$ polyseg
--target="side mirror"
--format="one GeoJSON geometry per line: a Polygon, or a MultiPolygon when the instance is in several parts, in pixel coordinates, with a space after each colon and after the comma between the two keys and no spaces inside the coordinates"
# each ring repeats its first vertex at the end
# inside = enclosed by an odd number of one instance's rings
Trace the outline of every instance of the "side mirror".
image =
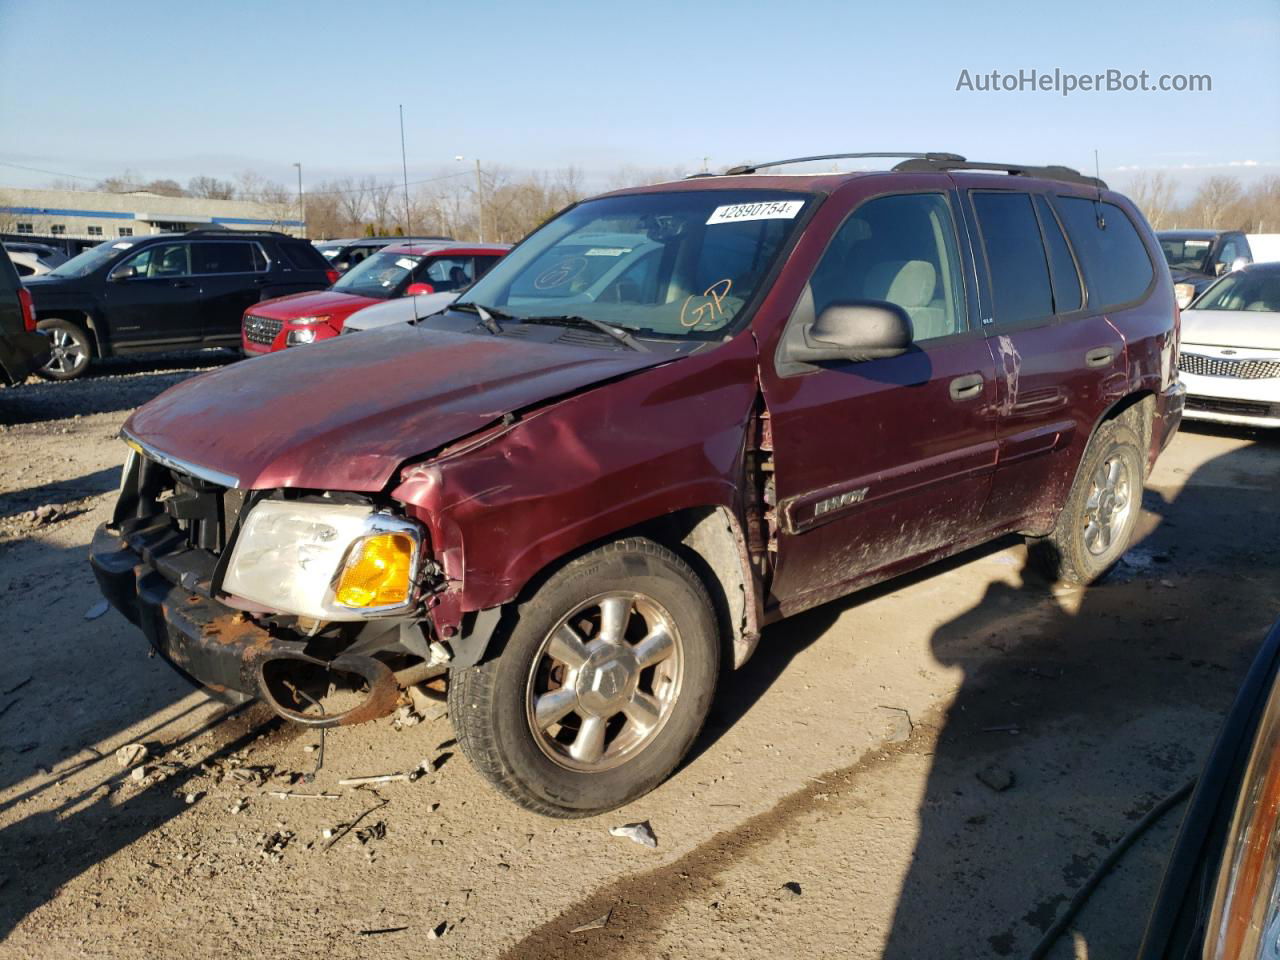
{"type": "Polygon", "coordinates": [[[1251,261],[1247,257],[1239,256],[1232,261],[1230,267],[1230,271],[1233,272],[1240,270],[1249,265],[1251,261]]]}
{"type": "Polygon", "coordinates": [[[137,270],[134,266],[125,265],[117,268],[109,274],[108,279],[111,281],[120,281],[130,279],[138,276],[137,270]]]}
{"type": "Polygon", "coordinates": [[[793,342],[786,348],[789,359],[804,362],[843,360],[856,362],[899,356],[910,348],[913,337],[910,318],[902,308],[892,303],[875,301],[833,304],[824,309],[814,322],[802,330],[801,342],[793,342]]]}
{"type": "Polygon", "coordinates": [[[436,292],[433,284],[422,282],[416,282],[409,285],[405,291],[405,296],[414,296],[432,294],[436,292]]]}

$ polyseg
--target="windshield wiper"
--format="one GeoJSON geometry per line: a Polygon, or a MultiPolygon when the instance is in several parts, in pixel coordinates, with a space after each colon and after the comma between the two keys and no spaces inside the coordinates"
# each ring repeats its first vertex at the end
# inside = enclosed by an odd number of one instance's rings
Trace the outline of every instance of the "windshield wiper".
{"type": "Polygon", "coordinates": [[[539,316],[518,318],[521,323],[573,326],[585,326],[594,328],[606,334],[622,343],[628,347],[639,352],[650,352],[648,348],[638,341],[626,330],[589,317],[574,315],[563,315],[561,316],[539,316]]]}
{"type": "Polygon", "coordinates": [[[494,317],[499,317],[505,320],[515,320],[520,319],[493,307],[487,307],[473,302],[455,303],[450,306],[458,310],[469,310],[476,313],[484,327],[493,335],[502,335],[504,330],[494,317]]]}

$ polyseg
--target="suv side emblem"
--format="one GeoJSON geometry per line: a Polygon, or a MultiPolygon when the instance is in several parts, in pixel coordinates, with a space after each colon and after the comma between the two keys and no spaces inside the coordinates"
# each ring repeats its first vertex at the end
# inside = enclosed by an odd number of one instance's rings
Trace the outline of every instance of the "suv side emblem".
{"type": "Polygon", "coordinates": [[[869,487],[858,488],[818,502],[814,509],[814,518],[818,517],[835,510],[864,500],[869,487]]]}

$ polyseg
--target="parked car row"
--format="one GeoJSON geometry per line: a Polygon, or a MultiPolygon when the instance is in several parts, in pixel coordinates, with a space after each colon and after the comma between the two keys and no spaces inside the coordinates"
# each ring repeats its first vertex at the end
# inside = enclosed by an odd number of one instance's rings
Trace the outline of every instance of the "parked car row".
{"type": "MultiPolygon", "coordinates": [[[[130,451],[114,516],[95,533],[90,559],[102,590],[181,671],[233,702],[260,696],[285,718],[315,726],[360,722],[390,714],[405,687],[448,674],[449,711],[461,749],[498,791],[534,811],[566,818],[611,810],[662,783],[690,748],[711,706],[722,659],[738,668],[752,655],[765,625],[1004,534],[1026,534],[1034,561],[1061,580],[1090,583],[1119,560],[1137,523],[1144,477],[1181,423],[1184,390],[1175,367],[1179,315],[1159,242],[1128,199],[1071,170],[968,162],[952,154],[921,154],[874,173],[773,175],[751,168],[613,193],[576,204],[538,229],[448,303],[413,322],[274,353],[187,380],[131,415],[123,431],[130,451]],[[307,710],[333,683],[352,690],[343,712],[307,710]]],[[[397,310],[419,310],[415,290],[453,273],[418,274],[433,252],[414,244],[352,269],[346,295],[403,291],[397,310]]]]}
{"type": "Polygon", "coordinates": [[[263,301],[244,313],[242,349],[247,356],[320,341],[341,334],[345,320],[357,310],[401,296],[461,291],[489,270],[510,247],[503,244],[460,244],[450,241],[414,241],[393,243],[365,257],[327,289],[263,301]]]}

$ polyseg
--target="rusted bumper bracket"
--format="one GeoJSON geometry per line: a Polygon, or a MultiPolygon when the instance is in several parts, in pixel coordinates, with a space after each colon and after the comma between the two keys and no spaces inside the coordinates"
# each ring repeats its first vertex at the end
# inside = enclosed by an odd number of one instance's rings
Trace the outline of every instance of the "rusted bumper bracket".
{"type": "Polygon", "coordinates": [[[228,703],[239,704],[260,696],[286,719],[313,727],[357,724],[392,713],[401,691],[391,670],[373,657],[340,655],[328,661],[307,654],[306,641],[277,638],[232,609],[209,597],[206,592],[212,571],[210,556],[199,551],[174,549],[170,532],[160,527],[134,530],[127,540],[104,524],[97,529],[90,550],[90,563],[103,594],[112,605],[142,630],[151,646],[184,677],[228,703]],[[263,671],[291,661],[363,678],[369,691],[355,709],[321,716],[292,709],[272,689],[263,671]]]}

